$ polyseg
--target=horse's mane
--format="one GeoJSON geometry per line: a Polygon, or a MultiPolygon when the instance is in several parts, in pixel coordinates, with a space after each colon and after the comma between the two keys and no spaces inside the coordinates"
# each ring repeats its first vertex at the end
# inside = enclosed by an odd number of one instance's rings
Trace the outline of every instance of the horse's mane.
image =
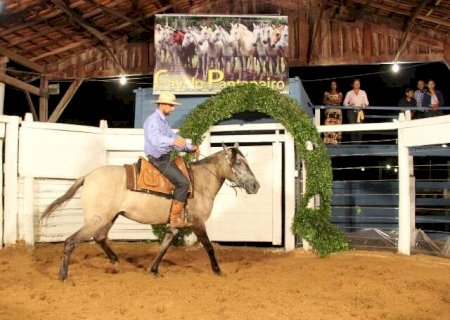
{"type": "MultiPolygon", "coordinates": [[[[197,166],[209,164],[214,162],[213,161],[217,156],[218,154],[223,152],[223,150],[221,150],[209,156],[195,162],[193,162],[189,165],[193,166],[197,166]]],[[[235,157],[237,153],[238,154],[242,156],[243,156],[242,152],[237,148],[232,147],[228,148],[231,149],[233,153],[233,157],[235,157]]]]}

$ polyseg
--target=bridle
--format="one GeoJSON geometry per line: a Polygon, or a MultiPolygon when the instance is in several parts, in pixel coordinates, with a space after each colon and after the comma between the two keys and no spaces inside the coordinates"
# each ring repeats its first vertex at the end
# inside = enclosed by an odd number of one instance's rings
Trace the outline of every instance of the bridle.
{"type": "MultiPolygon", "coordinates": [[[[244,185],[244,181],[240,176],[237,171],[233,166],[231,160],[231,159],[227,152],[225,152],[225,157],[226,161],[230,167],[231,170],[235,176],[239,183],[239,184],[244,185]]],[[[228,182],[226,181],[223,182],[230,187],[235,189],[238,188],[243,188],[243,187],[233,182],[230,184],[226,183],[228,182]]],[[[214,176],[219,179],[219,178],[215,173],[210,170],[205,166],[205,169],[209,172],[214,176]]],[[[201,154],[200,153],[201,156],[206,157],[205,155],[201,154]]]]}

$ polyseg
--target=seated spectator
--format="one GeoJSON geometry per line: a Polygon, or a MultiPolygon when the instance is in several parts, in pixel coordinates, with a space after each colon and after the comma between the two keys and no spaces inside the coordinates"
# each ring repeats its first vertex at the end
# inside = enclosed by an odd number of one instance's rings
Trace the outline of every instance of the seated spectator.
{"type": "Polygon", "coordinates": [[[414,90],[411,88],[407,88],[405,92],[405,96],[399,101],[399,107],[411,108],[415,108],[417,105],[417,103],[415,99],[414,98],[414,90]]]}
{"type": "Polygon", "coordinates": [[[442,93],[438,90],[436,89],[436,85],[434,81],[435,80],[429,80],[428,83],[428,89],[423,98],[423,106],[428,109],[426,109],[425,113],[425,117],[430,117],[442,115],[442,111],[438,109],[444,105],[444,101],[442,93]]]}
{"type": "MultiPolygon", "coordinates": [[[[337,82],[333,80],[330,85],[330,91],[325,91],[323,98],[323,104],[329,106],[340,106],[342,102],[343,97],[342,93],[338,89],[337,82]]],[[[342,124],[342,109],[337,109],[331,108],[325,110],[325,125],[338,125],[342,124]]],[[[324,143],[332,144],[336,144],[341,141],[342,133],[340,132],[326,132],[323,139],[324,143]]]]}

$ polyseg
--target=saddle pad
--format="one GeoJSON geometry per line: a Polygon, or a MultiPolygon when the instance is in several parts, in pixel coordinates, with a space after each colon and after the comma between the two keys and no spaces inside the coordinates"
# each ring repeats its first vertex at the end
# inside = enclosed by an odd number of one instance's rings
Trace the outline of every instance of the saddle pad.
{"type": "MultiPolygon", "coordinates": [[[[161,193],[167,195],[172,195],[174,189],[174,185],[151,163],[141,156],[139,161],[132,165],[124,165],[126,170],[127,188],[128,189],[133,191],[161,193]]],[[[189,192],[191,198],[193,195],[193,188],[191,176],[181,156],[174,159],[175,164],[190,182],[189,192]]]]}

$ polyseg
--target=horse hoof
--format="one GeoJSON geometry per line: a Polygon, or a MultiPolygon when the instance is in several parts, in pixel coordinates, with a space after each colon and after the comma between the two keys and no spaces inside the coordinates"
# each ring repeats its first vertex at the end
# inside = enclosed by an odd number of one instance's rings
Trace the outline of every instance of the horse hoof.
{"type": "Polygon", "coordinates": [[[157,271],[151,271],[151,275],[156,278],[162,278],[163,276],[157,271]]]}
{"type": "Polygon", "coordinates": [[[221,277],[225,276],[225,275],[220,269],[218,270],[214,270],[214,274],[221,277]]]}
{"type": "Polygon", "coordinates": [[[113,265],[113,273],[119,273],[120,271],[119,264],[118,262],[114,262],[113,265]]]}

